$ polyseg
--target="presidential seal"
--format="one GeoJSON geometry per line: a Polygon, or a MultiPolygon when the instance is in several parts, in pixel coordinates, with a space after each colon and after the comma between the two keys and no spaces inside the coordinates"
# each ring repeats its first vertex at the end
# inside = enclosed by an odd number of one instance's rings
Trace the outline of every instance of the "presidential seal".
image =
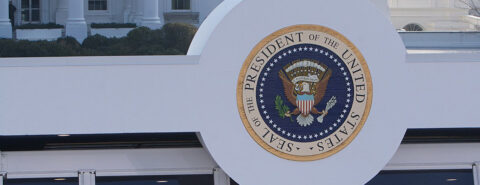
{"type": "Polygon", "coordinates": [[[369,70],[364,58],[357,48],[345,37],[339,33],[329,28],[316,25],[294,25],[280,30],[268,36],[255,47],[246,60],[240,73],[237,91],[237,100],[240,114],[247,131],[258,144],[268,151],[279,157],[291,160],[302,161],[318,160],[332,155],[346,147],[356,136],[362,128],[368,116],[372,100],[372,85],[369,70]]]}

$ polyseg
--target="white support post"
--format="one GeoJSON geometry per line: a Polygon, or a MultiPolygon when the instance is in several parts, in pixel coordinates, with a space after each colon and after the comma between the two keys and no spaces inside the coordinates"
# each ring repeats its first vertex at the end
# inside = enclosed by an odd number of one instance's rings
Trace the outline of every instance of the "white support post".
{"type": "Polygon", "coordinates": [[[230,185],[230,179],[228,175],[220,168],[214,168],[213,174],[214,176],[214,185],[230,185]]]}
{"type": "Polygon", "coordinates": [[[473,165],[473,169],[472,167],[473,173],[474,185],[480,185],[479,179],[480,177],[480,162],[475,162],[473,165]]]}
{"type": "Polygon", "coordinates": [[[69,36],[74,37],[78,42],[82,43],[85,38],[87,38],[88,31],[87,24],[84,17],[84,1],[82,0],[68,0],[68,17],[66,25],[66,35],[69,36]]]}
{"type": "Polygon", "coordinates": [[[68,8],[69,0],[57,0],[57,7],[55,15],[55,20],[56,24],[58,24],[65,25],[67,20],[68,14],[68,8]]]}
{"type": "Polygon", "coordinates": [[[123,3],[125,3],[125,6],[123,14],[124,18],[124,23],[129,23],[131,22],[132,6],[132,2],[131,0],[127,0],[123,3]]]}
{"type": "Polygon", "coordinates": [[[4,183],[5,178],[7,173],[5,172],[0,172],[0,185],[3,185],[4,183]]]}
{"type": "Polygon", "coordinates": [[[143,0],[143,9],[144,7],[143,13],[142,24],[140,25],[147,27],[151,29],[159,29],[162,27],[162,23],[160,18],[159,15],[159,0],[143,0]]]}
{"type": "Polygon", "coordinates": [[[95,178],[96,174],[95,170],[79,170],[79,185],[95,185],[95,178]]]}
{"type": "Polygon", "coordinates": [[[11,22],[9,18],[9,0],[0,0],[0,38],[12,38],[12,26],[11,22]]]}

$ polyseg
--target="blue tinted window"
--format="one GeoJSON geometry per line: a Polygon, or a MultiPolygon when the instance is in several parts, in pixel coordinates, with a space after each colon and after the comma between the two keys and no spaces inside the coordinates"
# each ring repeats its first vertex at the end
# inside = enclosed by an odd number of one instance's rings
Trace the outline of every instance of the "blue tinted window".
{"type": "Polygon", "coordinates": [[[473,185],[473,175],[472,170],[441,170],[437,171],[383,171],[381,172],[369,182],[365,185],[473,185]]]}
{"type": "Polygon", "coordinates": [[[51,178],[31,179],[8,179],[8,178],[4,181],[5,185],[78,185],[78,178],[51,178]]]}
{"type": "Polygon", "coordinates": [[[177,176],[140,176],[118,177],[96,177],[96,185],[214,185],[213,179],[213,175],[181,175],[177,176]]]}

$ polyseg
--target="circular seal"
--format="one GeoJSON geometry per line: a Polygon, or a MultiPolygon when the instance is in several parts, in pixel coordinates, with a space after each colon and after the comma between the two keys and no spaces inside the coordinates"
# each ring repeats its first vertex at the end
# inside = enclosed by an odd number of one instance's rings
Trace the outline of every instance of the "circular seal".
{"type": "Polygon", "coordinates": [[[252,51],[244,63],[239,78],[237,92],[237,99],[240,115],[246,129],[253,139],[261,146],[268,151],[279,157],[291,160],[302,161],[318,160],[332,155],[346,147],[361,130],[368,116],[372,100],[372,85],[369,70],[365,60],[360,52],[349,40],[339,33],[329,28],[316,25],[296,25],[281,29],[263,39],[252,51]]]}

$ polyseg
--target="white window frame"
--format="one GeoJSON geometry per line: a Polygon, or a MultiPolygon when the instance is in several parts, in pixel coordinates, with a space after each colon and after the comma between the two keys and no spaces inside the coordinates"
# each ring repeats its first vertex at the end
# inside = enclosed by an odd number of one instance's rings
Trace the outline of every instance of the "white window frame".
{"type": "Polygon", "coordinates": [[[89,10],[88,4],[89,2],[89,0],[85,1],[84,2],[84,6],[86,11],[85,15],[87,16],[88,15],[111,15],[111,12],[113,4],[112,1],[114,0],[107,0],[107,10],[89,10]]]}
{"type": "MultiPolygon", "coordinates": [[[[91,1],[91,0],[87,0],[87,6],[86,6],[89,11],[106,11],[110,9],[108,2],[108,0],[102,0],[105,1],[107,5],[106,4],[106,9],[104,10],[97,10],[93,9],[95,10],[90,10],[89,2],[91,1]]],[[[94,1],[101,1],[99,0],[93,0],[94,1]]]]}
{"type": "Polygon", "coordinates": [[[32,0],[28,0],[29,2],[30,7],[25,7],[27,8],[22,7],[22,0],[19,0],[18,6],[16,6],[17,8],[16,12],[17,11],[19,12],[21,24],[37,24],[41,23],[42,19],[42,4],[41,0],[39,0],[39,7],[37,8],[32,8],[32,0]],[[39,20],[37,21],[31,21],[32,18],[32,12],[34,9],[39,11],[39,20]],[[22,16],[22,13],[24,9],[28,9],[29,13],[29,19],[30,21],[25,21],[22,16]],[[18,8],[19,7],[21,8],[18,8]]]}

